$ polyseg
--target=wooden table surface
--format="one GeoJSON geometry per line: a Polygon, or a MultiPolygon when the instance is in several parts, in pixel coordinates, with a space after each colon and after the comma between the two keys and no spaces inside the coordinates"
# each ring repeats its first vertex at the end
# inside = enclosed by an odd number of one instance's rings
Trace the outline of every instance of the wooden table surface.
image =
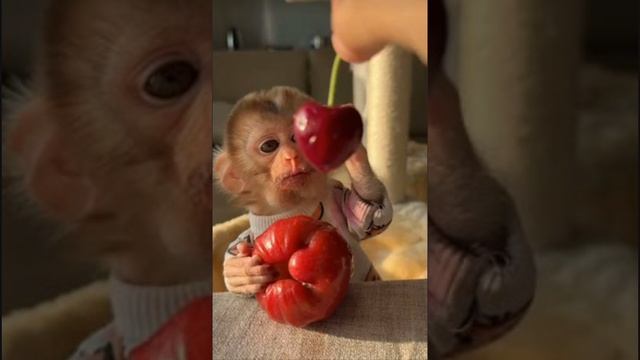
{"type": "Polygon", "coordinates": [[[228,293],[213,293],[213,343],[214,359],[427,359],[427,280],[413,280],[409,281],[383,281],[351,284],[348,295],[332,317],[304,328],[296,328],[271,321],[253,297],[249,298],[228,293]]]}

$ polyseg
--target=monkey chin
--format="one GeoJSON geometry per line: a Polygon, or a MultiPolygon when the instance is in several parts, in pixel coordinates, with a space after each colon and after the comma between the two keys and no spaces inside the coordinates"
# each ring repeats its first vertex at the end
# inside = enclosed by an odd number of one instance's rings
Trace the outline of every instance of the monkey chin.
{"type": "Polygon", "coordinates": [[[308,171],[298,172],[287,176],[283,178],[278,182],[278,186],[281,190],[286,191],[300,191],[312,181],[312,172],[308,171]]]}
{"type": "Polygon", "coordinates": [[[304,203],[318,200],[322,197],[324,186],[326,179],[323,175],[314,171],[307,171],[307,172],[295,174],[292,176],[287,176],[276,183],[275,191],[277,206],[282,209],[289,209],[297,207],[304,203]]]}

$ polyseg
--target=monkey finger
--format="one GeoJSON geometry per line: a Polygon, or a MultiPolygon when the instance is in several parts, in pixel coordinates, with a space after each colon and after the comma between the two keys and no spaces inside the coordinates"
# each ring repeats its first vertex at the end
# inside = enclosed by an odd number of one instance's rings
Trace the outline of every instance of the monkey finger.
{"type": "Polygon", "coordinates": [[[251,260],[250,262],[251,266],[259,265],[262,264],[262,259],[257,255],[253,255],[252,257],[251,255],[251,260]]]}
{"type": "Polygon", "coordinates": [[[232,286],[237,287],[248,285],[259,284],[259,285],[263,284],[267,284],[271,282],[275,279],[275,276],[271,274],[258,276],[238,277],[231,277],[227,278],[227,283],[232,286]]]}
{"type": "Polygon", "coordinates": [[[275,275],[275,273],[270,265],[266,264],[261,265],[246,267],[248,266],[238,267],[230,267],[223,270],[223,276],[228,278],[237,277],[257,276],[270,275],[275,275]]]}
{"type": "Polygon", "coordinates": [[[241,242],[236,247],[238,251],[238,256],[247,256],[251,255],[252,250],[252,246],[250,245],[246,242],[241,242]]]}
{"type": "Polygon", "coordinates": [[[251,267],[249,264],[250,258],[245,257],[243,258],[233,258],[226,260],[223,264],[223,276],[227,277],[232,276],[245,276],[244,268],[251,267]]]}
{"type": "Polygon", "coordinates": [[[248,276],[261,276],[268,275],[277,276],[278,274],[277,272],[271,265],[267,264],[263,264],[261,265],[256,265],[251,267],[247,269],[247,272],[248,276]]]}
{"type": "Polygon", "coordinates": [[[251,294],[251,295],[255,294],[259,292],[263,289],[264,285],[265,284],[249,284],[251,285],[246,285],[238,287],[234,289],[235,291],[233,292],[236,292],[244,294],[251,294]]]}
{"type": "Polygon", "coordinates": [[[243,268],[249,266],[253,266],[249,264],[251,263],[251,258],[247,257],[233,257],[228,259],[223,262],[223,271],[226,271],[227,269],[238,268],[243,268]]]}

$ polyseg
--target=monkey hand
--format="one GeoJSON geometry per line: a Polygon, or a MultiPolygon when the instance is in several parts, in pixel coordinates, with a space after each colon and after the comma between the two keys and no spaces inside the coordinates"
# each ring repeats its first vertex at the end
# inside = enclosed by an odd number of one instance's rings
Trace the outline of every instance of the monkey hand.
{"type": "Polygon", "coordinates": [[[223,265],[223,273],[228,290],[233,293],[252,295],[257,293],[267,284],[275,280],[277,276],[275,271],[269,264],[262,264],[261,258],[256,255],[252,255],[252,248],[245,241],[237,245],[238,254],[235,256],[226,260],[223,265]]]}

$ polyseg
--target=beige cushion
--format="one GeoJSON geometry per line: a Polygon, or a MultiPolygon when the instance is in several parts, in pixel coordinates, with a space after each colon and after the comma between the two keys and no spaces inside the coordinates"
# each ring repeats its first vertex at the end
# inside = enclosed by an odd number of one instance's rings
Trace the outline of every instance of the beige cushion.
{"type": "Polygon", "coordinates": [[[223,270],[224,254],[229,243],[237,238],[241,232],[249,228],[248,215],[245,214],[222,223],[216,224],[212,229],[212,240],[213,262],[212,266],[213,276],[213,292],[220,292],[227,291],[224,281],[223,274],[223,270]]]}
{"type": "Polygon", "coordinates": [[[332,317],[304,328],[296,328],[271,321],[253,297],[249,298],[228,293],[213,293],[213,354],[215,359],[396,359],[427,359],[427,280],[409,281],[382,281],[351,284],[348,295],[332,317]]]}
{"type": "Polygon", "coordinates": [[[98,281],[33,307],[12,312],[2,318],[2,359],[39,359],[46,360],[65,359],[72,354],[80,342],[101,327],[105,326],[111,319],[111,311],[108,293],[108,281],[98,281]]]}

